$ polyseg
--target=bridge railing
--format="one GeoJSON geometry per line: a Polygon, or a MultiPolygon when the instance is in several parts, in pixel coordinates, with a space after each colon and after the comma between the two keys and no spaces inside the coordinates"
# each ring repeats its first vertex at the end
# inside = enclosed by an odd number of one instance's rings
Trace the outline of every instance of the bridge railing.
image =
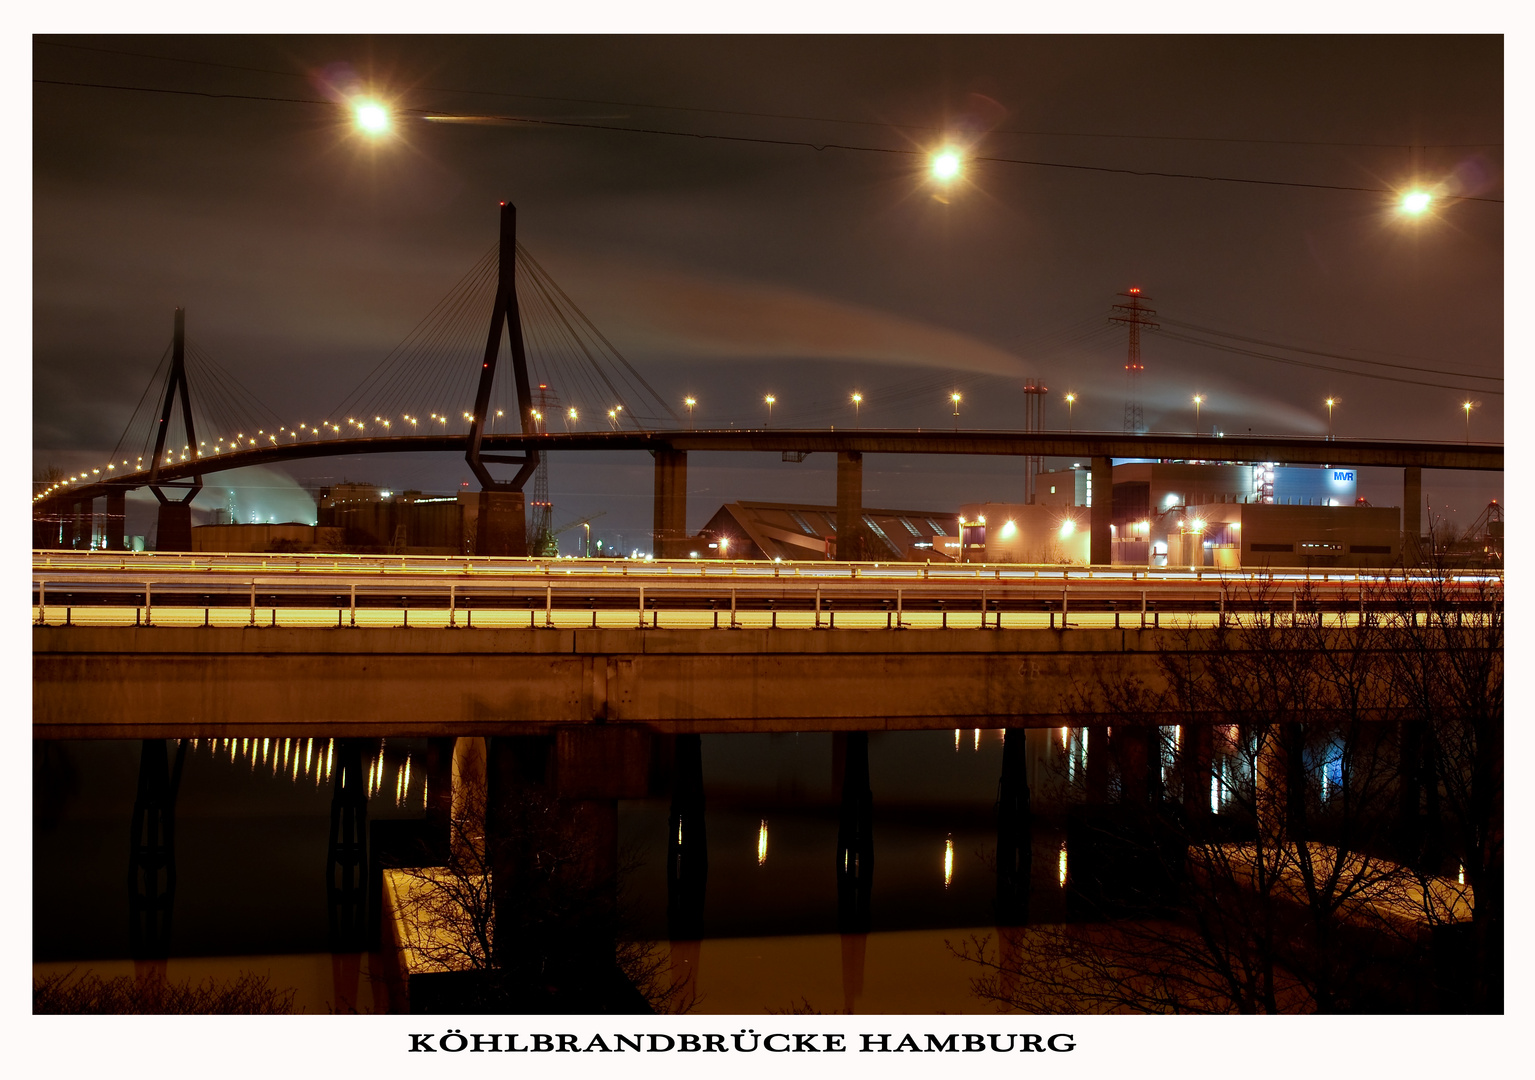
{"type": "Polygon", "coordinates": [[[888,578],[869,575],[724,577],[696,574],[634,576],[550,571],[534,575],[460,572],[450,577],[420,570],[379,568],[365,576],[311,567],[309,573],[240,573],[241,567],[224,564],[216,572],[187,566],[168,568],[151,577],[122,569],[33,573],[32,600],[36,625],[354,626],[624,628],[1012,629],[1090,627],[1145,628],[1179,625],[1258,621],[1274,627],[1324,619],[1344,624],[1412,618],[1433,610],[1455,611],[1455,619],[1480,618],[1501,608],[1502,579],[1470,576],[1426,588],[1418,579],[1333,575],[1328,579],[1261,575],[1085,576],[1027,574],[888,578]]]}

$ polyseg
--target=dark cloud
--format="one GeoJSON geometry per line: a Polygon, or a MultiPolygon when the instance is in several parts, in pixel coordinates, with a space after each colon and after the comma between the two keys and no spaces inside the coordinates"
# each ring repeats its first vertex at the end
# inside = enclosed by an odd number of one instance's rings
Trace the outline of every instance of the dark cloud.
{"type": "MultiPolygon", "coordinates": [[[[1481,375],[1503,371],[1503,206],[1445,201],[1425,221],[1405,222],[1380,195],[983,163],[940,202],[915,156],[524,124],[401,123],[396,139],[365,145],[338,106],[198,95],[330,100],[360,86],[417,109],[906,151],[960,138],[982,157],[1389,189],[1418,175],[1449,193],[1501,198],[1504,64],[1499,37],[1279,37],[146,37],[35,39],[35,78],[193,92],[169,95],[38,83],[33,110],[34,460],[78,466],[111,452],[169,338],[171,307],[186,305],[191,337],[291,423],[340,401],[493,244],[497,199],[516,201],[522,237],[605,334],[671,400],[696,393],[710,422],[756,423],[763,391],[780,396],[774,423],[852,423],[844,402],[853,386],[891,402],[875,423],[945,426],[948,377],[966,386],[966,424],[1020,427],[1019,374],[1077,391],[1076,427],[1119,428],[1124,400],[1124,338],[1105,321],[1116,294],[1137,283],[1164,316],[1278,342],[1481,375]]],[[[1317,435],[1326,425],[1323,396],[1341,397],[1336,429],[1352,437],[1463,438],[1462,394],[1276,364],[1147,335],[1142,395],[1149,423],[1187,431],[1193,392],[1209,395],[1202,417],[1229,428],[1317,435]]],[[[725,500],[780,486],[780,464],[741,460],[692,500],[690,525],[725,500]]],[[[1482,500],[1501,491],[1501,478],[1433,477],[1446,499],[1482,500]]],[[[909,474],[910,501],[949,505],[954,487],[928,466],[909,474]]],[[[1472,437],[1502,439],[1502,396],[1478,392],[1472,437]]],[[[454,488],[460,463],[400,463],[418,487],[454,488]]],[[[589,468],[551,472],[556,503],[587,500],[589,468]]],[[[952,461],[1006,498],[1008,475],[952,461]]],[[[637,504],[624,528],[637,533],[650,511],[637,504]]],[[[318,462],[293,468],[305,480],[333,468],[318,462]]]]}

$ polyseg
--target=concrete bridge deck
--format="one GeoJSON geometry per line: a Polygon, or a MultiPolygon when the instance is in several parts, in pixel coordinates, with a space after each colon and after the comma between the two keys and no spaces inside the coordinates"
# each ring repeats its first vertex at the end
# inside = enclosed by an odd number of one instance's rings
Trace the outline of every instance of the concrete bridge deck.
{"type": "Polygon", "coordinates": [[[34,627],[34,738],[130,738],[268,736],[486,735],[539,732],[568,725],[641,725],[668,732],[942,729],[958,727],[1040,727],[1117,721],[1101,694],[1100,675],[1132,676],[1153,689],[1163,684],[1159,650],[1203,647],[1211,630],[1133,629],[960,629],[917,631],[551,629],[88,627],[34,627]]]}

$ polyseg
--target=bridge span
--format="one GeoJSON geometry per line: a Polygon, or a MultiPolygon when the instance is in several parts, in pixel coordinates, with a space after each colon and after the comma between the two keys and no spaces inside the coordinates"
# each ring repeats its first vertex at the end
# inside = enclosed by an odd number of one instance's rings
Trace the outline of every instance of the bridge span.
{"type": "Polygon", "coordinates": [[[1106,676],[1135,678],[1153,691],[1166,683],[1160,655],[1170,649],[1206,653],[1224,625],[1262,626],[1281,635],[1308,627],[1382,626],[1386,633],[1429,607],[1477,619],[1502,604],[1502,577],[1473,574],[1438,583],[1399,574],[1225,574],[973,566],[716,563],[606,563],[327,556],[57,556],[39,551],[34,564],[34,737],[43,738],[530,734],[573,725],[636,725],[676,733],[1050,726],[1116,722],[1102,684],[1106,676]]]}
{"type": "MultiPolygon", "coordinates": [[[[1421,469],[1503,470],[1503,445],[1361,440],[1335,440],[1274,436],[1218,436],[1126,433],[908,430],[727,430],[707,431],[632,431],[484,434],[480,443],[486,451],[529,453],[646,451],[655,457],[654,554],[659,558],[686,556],[687,462],[689,452],[835,453],[839,532],[853,528],[862,512],[862,471],[864,454],[907,454],[1076,457],[1091,461],[1096,490],[1111,493],[1113,458],[1154,458],[1403,468],[1404,535],[1415,537],[1421,533],[1421,469]]],[[[465,452],[470,434],[296,439],[222,454],[200,453],[159,465],[154,482],[173,486],[199,482],[207,473],[323,457],[380,453],[465,452]]],[[[76,482],[65,482],[33,500],[37,547],[78,546],[98,498],[105,499],[107,520],[122,522],[127,492],[151,483],[147,471],[115,475],[98,471],[76,482]]],[[[161,506],[162,550],[190,549],[190,503],[167,502],[161,506]]],[[[1090,517],[1092,563],[1109,564],[1112,498],[1093,502],[1090,517]]],[[[521,492],[485,491],[483,511],[497,519],[522,514],[521,492]]],[[[121,529],[109,530],[109,546],[121,547],[121,529]]],[[[522,554],[490,546],[484,554],[522,554]]]]}

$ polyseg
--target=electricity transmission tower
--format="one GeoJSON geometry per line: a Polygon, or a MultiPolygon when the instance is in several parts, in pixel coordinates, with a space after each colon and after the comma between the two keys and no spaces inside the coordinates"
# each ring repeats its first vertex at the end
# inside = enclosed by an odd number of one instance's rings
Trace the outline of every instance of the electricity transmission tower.
{"type": "Polygon", "coordinates": [[[1127,299],[1129,303],[1112,305],[1109,321],[1127,326],[1129,331],[1127,364],[1127,394],[1124,412],[1124,432],[1135,434],[1143,433],[1145,429],[1137,379],[1143,369],[1140,354],[1140,330],[1144,327],[1153,331],[1161,327],[1150,319],[1157,314],[1155,310],[1145,306],[1138,287],[1131,287],[1127,293],[1117,294],[1127,299]]]}

